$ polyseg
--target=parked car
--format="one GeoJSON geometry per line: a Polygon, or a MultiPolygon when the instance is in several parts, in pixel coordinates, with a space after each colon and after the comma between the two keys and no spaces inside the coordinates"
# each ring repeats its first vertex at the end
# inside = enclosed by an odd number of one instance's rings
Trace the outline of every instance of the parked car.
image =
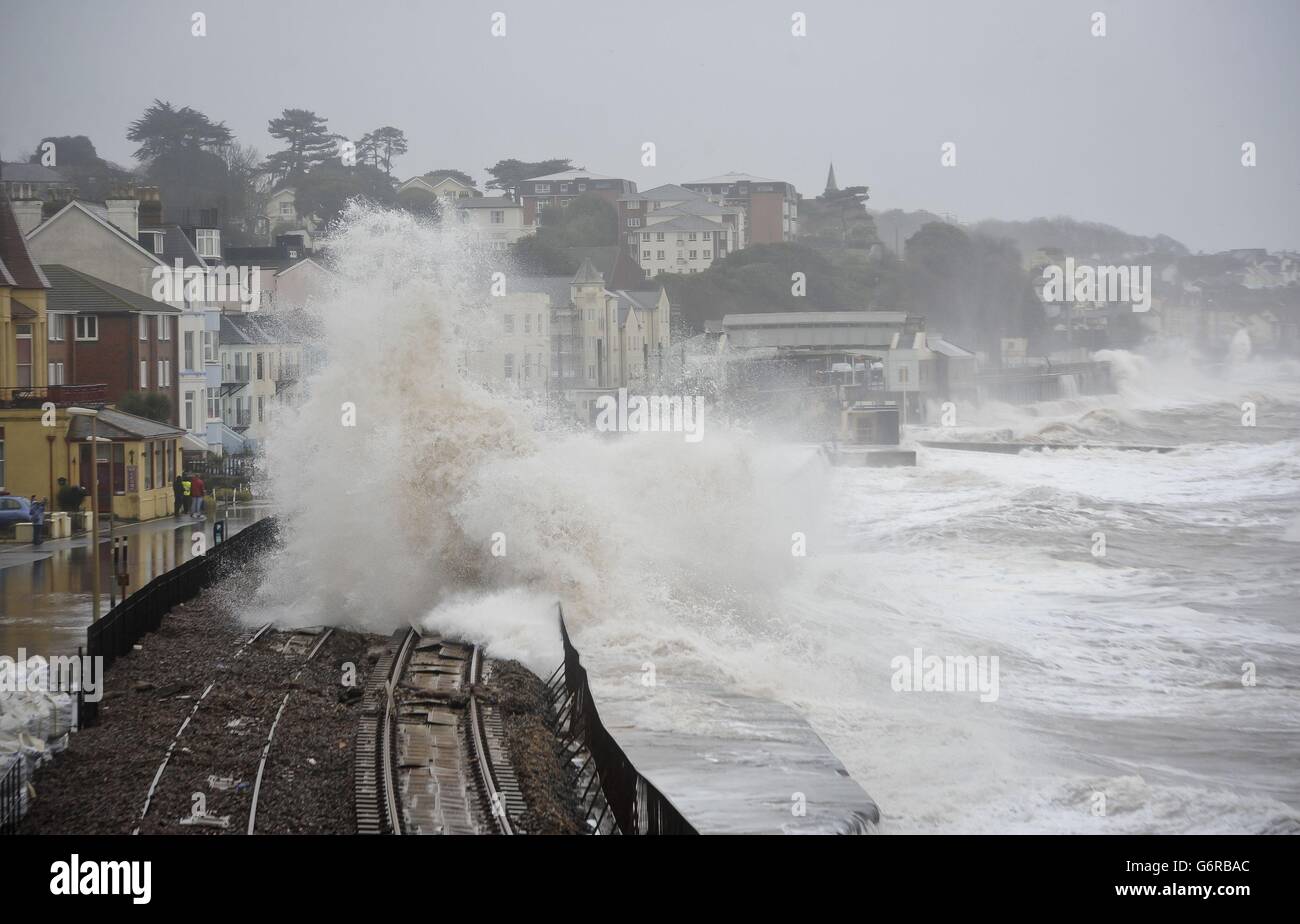
{"type": "Polygon", "coordinates": [[[31,523],[30,500],[21,497],[8,495],[0,497],[0,529],[11,532],[17,523],[31,523]]]}

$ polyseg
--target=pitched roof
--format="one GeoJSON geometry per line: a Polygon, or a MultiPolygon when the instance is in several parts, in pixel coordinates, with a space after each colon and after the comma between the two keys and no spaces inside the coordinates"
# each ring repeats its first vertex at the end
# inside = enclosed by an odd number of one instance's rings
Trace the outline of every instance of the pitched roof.
{"type": "Polygon", "coordinates": [[[711,232],[724,230],[721,223],[701,216],[691,215],[680,215],[663,222],[643,225],[641,232],[690,231],[698,231],[702,230],[711,232]]]}
{"type": "Polygon", "coordinates": [[[219,339],[221,344],[270,344],[298,342],[298,337],[289,330],[285,324],[271,315],[259,312],[245,312],[241,313],[223,313],[221,317],[219,339]]]}
{"type": "Polygon", "coordinates": [[[46,264],[41,266],[50,282],[50,290],[47,294],[47,310],[87,313],[151,312],[179,314],[179,309],[168,304],[131,291],[85,273],[60,264],[46,264]]]}
{"type": "Polygon", "coordinates": [[[178,259],[182,261],[182,267],[193,267],[206,268],[210,263],[198,255],[193,243],[178,224],[169,224],[159,227],[140,227],[141,234],[162,232],[164,238],[163,253],[155,254],[170,266],[178,259]]]}
{"type": "Polygon", "coordinates": [[[540,293],[549,296],[551,308],[567,307],[572,304],[571,278],[566,275],[556,276],[535,276],[513,277],[511,281],[511,291],[518,293],[540,293]]]}
{"type": "Polygon", "coordinates": [[[721,185],[739,182],[770,183],[783,183],[784,181],[770,179],[737,172],[733,172],[691,182],[690,185],[721,185]]]}
{"type": "Polygon", "coordinates": [[[599,174],[582,169],[571,169],[562,172],[536,177],[530,177],[520,182],[552,181],[580,179],[603,180],[611,180],[620,178],[599,174]]]}
{"type": "MultiPolygon", "coordinates": [[[[118,410],[106,407],[100,408],[95,426],[95,435],[112,439],[146,439],[172,437],[185,433],[185,430],[118,410]]],[[[90,417],[77,415],[71,418],[67,437],[69,441],[85,440],[90,436],[91,428],[90,417]]]]}
{"type": "Polygon", "coordinates": [[[79,210],[148,257],[158,264],[163,266],[163,261],[160,257],[141,245],[138,240],[132,237],[108,220],[107,208],[101,204],[74,199],[49,218],[30,231],[27,235],[28,240],[35,238],[58,221],[71,210],[79,210]]]}
{"type": "Polygon", "coordinates": [[[664,184],[642,192],[638,195],[642,198],[654,201],[670,201],[700,199],[706,198],[700,193],[676,184],[664,184]]]}
{"type": "Polygon", "coordinates": [[[64,176],[55,170],[40,164],[2,162],[0,166],[0,179],[7,181],[61,183],[66,182],[64,176]]]}
{"type": "Polygon", "coordinates": [[[507,208],[522,208],[521,204],[516,202],[507,195],[489,197],[484,196],[459,199],[454,202],[455,208],[490,208],[494,209],[507,208]]]}
{"type": "Polygon", "coordinates": [[[49,282],[32,259],[7,197],[0,195],[0,284],[26,289],[49,288],[49,282]]]}
{"type": "Polygon", "coordinates": [[[604,277],[595,267],[589,257],[584,258],[572,282],[579,284],[598,284],[603,285],[604,281],[604,277]]]}

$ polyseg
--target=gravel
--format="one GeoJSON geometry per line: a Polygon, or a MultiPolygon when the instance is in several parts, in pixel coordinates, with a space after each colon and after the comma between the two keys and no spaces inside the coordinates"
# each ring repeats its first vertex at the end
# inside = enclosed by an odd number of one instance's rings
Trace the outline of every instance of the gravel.
{"type": "Polygon", "coordinates": [[[495,661],[487,681],[479,691],[483,698],[496,704],[502,715],[506,734],[509,756],[528,807],[521,820],[521,827],[530,834],[578,834],[584,832],[581,814],[578,810],[572,769],[563,758],[560,742],[554,730],[543,681],[516,661],[495,661]]]}

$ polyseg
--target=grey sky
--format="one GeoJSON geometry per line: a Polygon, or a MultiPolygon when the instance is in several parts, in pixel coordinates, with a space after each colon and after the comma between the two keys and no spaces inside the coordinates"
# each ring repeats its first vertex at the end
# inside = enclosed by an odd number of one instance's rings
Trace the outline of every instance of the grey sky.
{"type": "Polygon", "coordinates": [[[156,97],[201,109],[265,154],[274,149],[265,124],[284,107],[312,108],[350,138],[387,123],[406,131],[411,148],[394,169],[402,178],[437,167],[463,168],[479,179],[498,158],[567,156],[594,171],[631,178],[642,188],[735,170],[791,181],[805,196],[819,193],[832,156],[840,183],[870,185],[873,207],[942,210],[965,220],[1066,214],[1144,234],[1169,233],[1197,251],[1253,246],[1300,250],[1299,4],[1293,0],[1006,0],[714,2],[581,0],[457,2],[294,0],[120,0],[4,0],[5,55],[0,56],[0,152],[6,160],[28,154],[43,135],[88,134],[107,159],[133,164],[124,128],[156,97]],[[190,36],[190,16],[196,8],[207,14],[208,37],[190,36]],[[1095,9],[1107,13],[1107,37],[1092,38],[1090,16],[1095,9]],[[958,166],[940,167],[940,145],[957,143],[958,166]],[[507,13],[507,36],[490,36],[490,14],[507,13]],[[791,13],[808,16],[808,37],[791,37],[791,13]],[[658,166],[640,166],[641,143],[657,144],[658,166]],[[1258,167],[1241,166],[1241,144],[1258,145],[1258,167]]]}

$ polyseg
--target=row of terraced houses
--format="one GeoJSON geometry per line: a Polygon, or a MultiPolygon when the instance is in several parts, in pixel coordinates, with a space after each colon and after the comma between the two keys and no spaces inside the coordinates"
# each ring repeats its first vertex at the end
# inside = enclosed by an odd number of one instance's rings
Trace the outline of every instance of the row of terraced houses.
{"type": "MultiPolygon", "coordinates": [[[[316,239],[317,221],[297,213],[293,187],[274,190],[256,231],[265,237],[263,247],[225,247],[215,209],[162,203],[157,187],[137,186],[103,202],[86,201],[53,169],[34,164],[0,165],[0,493],[53,498],[63,483],[89,488],[99,467],[102,507],[126,518],[148,519],[170,511],[170,483],[176,472],[216,456],[253,454],[272,431],[278,410],[303,398],[305,376],[319,359],[311,344],[310,302],[329,287],[332,276],[316,239]],[[250,285],[239,294],[178,286],[159,297],[160,272],[207,272],[242,272],[250,285]],[[98,409],[98,445],[91,445],[86,417],[67,414],[78,405],[98,409]]],[[[413,178],[397,187],[400,198],[436,198],[444,217],[491,254],[535,233],[546,212],[589,193],[617,208],[621,238],[616,246],[586,248],[573,256],[580,269],[571,276],[511,278],[505,297],[483,297],[482,309],[493,317],[488,336],[465,344],[463,373],[489,387],[534,392],[565,404],[588,421],[598,396],[658,380],[670,348],[671,306],[663,287],[652,282],[660,273],[694,273],[751,244],[790,240],[798,232],[797,193],[786,183],[738,173],[638,192],[635,182],[580,169],[527,180],[506,195],[487,195],[455,178],[413,178]]]]}

